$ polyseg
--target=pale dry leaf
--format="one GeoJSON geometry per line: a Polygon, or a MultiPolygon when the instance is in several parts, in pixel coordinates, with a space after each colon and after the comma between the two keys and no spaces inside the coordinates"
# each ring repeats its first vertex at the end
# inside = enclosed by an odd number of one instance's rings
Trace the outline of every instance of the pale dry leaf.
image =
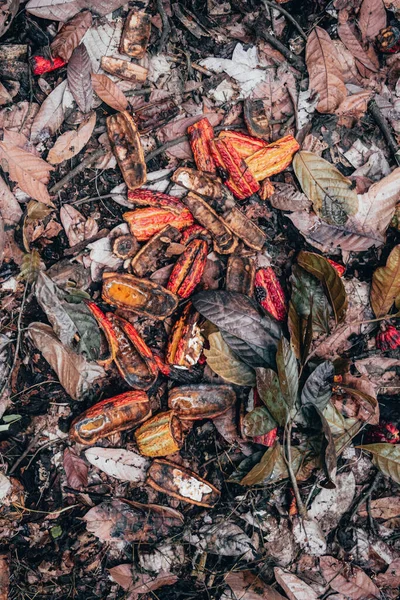
{"type": "Polygon", "coordinates": [[[380,593],[378,588],[362,569],[353,565],[338,560],[331,556],[324,556],[320,558],[320,568],[325,579],[334,590],[345,595],[352,600],[362,600],[380,598],[380,593]]]}
{"type": "Polygon", "coordinates": [[[75,16],[69,21],[65,23],[52,42],[50,47],[54,56],[58,56],[67,62],[71,57],[74,50],[80,43],[86,32],[92,26],[92,14],[88,11],[83,11],[75,16]]]}
{"type": "Polygon", "coordinates": [[[295,516],[293,520],[293,534],[295,542],[309,555],[314,556],[321,556],[326,552],[327,544],[324,533],[319,523],[315,520],[311,518],[304,519],[301,517],[295,516]]]}
{"type": "Polygon", "coordinates": [[[338,33],[342,42],[355,58],[357,67],[362,77],[368,77],[368,74],[375,73],[379,70],[379,62],[375,53],[367,52],[363,47],[361,43],[358,39],[355,30],[348,22],[342,23],[338,26],[338,33]]]}
{"type": "Polygon", "coordinates": [[[184,546],[173,540],[172,543],[164,543],[154,548],[149,548],[147,549],[142,547],[138,548],[139,558],[139,563],[143,570],[159,573],[161,571],[168,571],[172,568],[178,568],[183,566],[186,561],[184,546]]]}
{"type": "Polygon", "coordinates": [[[307,584],[298,577],[288,571],[286,571],[279,567],[275,567],[274,570],[275,577],[277,582],[284,591],[290,600],[318,600],[318,594],[307,584]]]}
{"type": "Polygon", "coordinates": [[[0,143],[0,155],[7,161],[10,178],[17,183],[22,190],[31,197],[46,204],[51,204],[49,193],[45,184],[49,179],[49,174],[54,168],[45,161],[22,149],[15,146],[8,146],[4,143],[0,143]]]}
{"type": "Polygon", "coordinates": [[[105,472],[107,474],[120,480],[140,483],[145,482],[147,471],[150,465],[150,461],[146,458],[136,452],[117,448],[106,448],[96,447],[86,450],[85,455],[87,460],[94,466],[105,472]]]}
{"type": "Polygon", "coordinates": [[[335,479],[336,488],[331,489],[321,488],[318,494],[312,503],[308,511],[308,516],[320,524],[322,531],[326,534],[330,532],[338,523],[343,514],[350,508],[355,492],[355,479],[352,471],[343,473],[339,473],[335,479]]]}
{"type": "Polygon", "coordinates": [[[114,11],[124,4],[124,0],[98,0],[95,4],[89,0],[30,0],[26,6],[26,10],[30,13],[40,18],[65,22],[83,9],[90,9],[95,13],[101,16],[104,16],[114,11]]]}
{"type": "Polygon", "coordinates": [[[12,97],[8,91],[2,83],[0,81],[0,106],[2,106],[8,104],[12,102],[12,97]]]}
{"type": "Polygon", "coordinates": [[[346,47],[341,40],[332,40],[336,48],[339,60],[341,64],[343,77],[345,84],[350,84],[359,85],[363,82],[361,75],[357,69],[355,57],[351,53],[346,47]]]}
{"type": "Polygon", "coordinates": [[[81,43],[73,52],[71,58],[68,63],[67,70],[67,74],[68,86],[80,110],[85,113],[89,112],[91,110],[93,102],[93,91],[91,77],[92,68],[90,58],[84,43],[81,43]]]}
{"type": "Polygon", "coordinates": [[[202,526],[196,535],[189,529],[184,532],[184,540],[200,549],[209,553],[224,556],[241,556],[245,554],[248,556],[254,556],[254,549],[252,541],[240,527],[231,521],[228,520],[224,521],[202,526]]]}
{"type": "Polygon", "coordinates": [[[72,205],[64,204],[60,210],[60,219],[68,238],[69,244],[71,247],[95,235],[98,231],[98,226],[96,221],[91,217],[86,218],[76,209],[72,205]]]}
{"type": "Polygon", "coordinates": [[[117,583],[126,591],[130,589],[133,584],[133,577],[132,564],[121,564],[108,569],[111,579],[117,583]]]}
{"type": "Polygon", "coordinates": [[[20,206],[14,195],[9,188],[1,176],[0,179],[0,214],[3,219],[5,225],[16,225],[19,221],[22,215],[22,211],[20,206]]]}
{"type": "Polygon", "coordinates": [[[3,0],[1,5],[0,20],[0,38],[4,35],[9,28],[12,22],[18,11],[20,3],[20,0],[3,0]]]}
{"type": "Polygon", "coordinates": [[[0,129],[7,129],[21,133],[29,138],[33,121],[40,107],[37,103],[24,101],[12,105],[12,106],[4,108],[0,111],[0,129]]]}
{"type": "Polygon", "coordinates": [[[380,31],[386,27],[387,18],[384,4],[382,0],[363,0],[358,17],[358,24],[364,41],[374,41],[380,31]]]}
{"type": "Polygon", "coordinates": [[[400,588],[400,558],[396,558],[393,562],[390,563],[385,573],[379,573],[375,578],[375,582],[377,586],[381,589],[386,587],[395,588],[395,589],[400,588]]]}
{"type": "Polygon", "coordinates": [[[101,100],[116,110],[123,111],[128,107],[129,103],[125,95],[119,87],[106,75],[92,73],[92,83],[94,92],[98,95],[101,100]]]}
{"type": "MultiPolygon", "coordinates": [[[[178,580],[178,576],[167,571],[161,571],[154,576],[147,573],[142,573],[134,570],[133,577],[133,586],[129,590],[129,595],[126,600],[137,600],[144,594],[157,590],[162,587],[169,585],[174,585],[178,580]]],[[[156,592],[151,596],[156,597],[156,592]]]]}
{"type": "Polygon", "coordinates": [[[400,388],[400,378],[398,374],[400,366],[400,360],[396,358],[391,358],[380,355],[354,361],[355,365],[359,373],[367,376],[376,386],[380,393],[390,395],[398,395],[398,391],[400,388]]]}
{"type": "Polygon", "coordinates": [[[368,90],[364,90],[357,93],[347,96],[339,106],[334,113],[340,116],[351,116],[359,120],[366,112],[368,107],[368,103],[372,95],[372,91],[368,90]]]}
{"type": "Polygon", "coordinates": [[[81,123],[77,130],[67,131],[58,138],[49,153],[47,159],[51,164],[56,165],[68,160],[79,153],[87,144],[93,132],[96,122],[96,113],[94,111],[81,123]]]}
{"type": "Polygon", "coordinates": [[[387,497],[383,497],[374,499],[370,501],[369,509],[367,512],[365,503],[359,508],[358,513],[361,517],[366,517],[370,514],[372,518],[377,519],[386,519],[385,520],[400,516],[400,496],[391,496],[387,497]]]}
{"type": "Polygon", "coordinates": [[[286,211],[307,211],[311,206],[311,202],[304,193],[297,190],[293,185],[279,182],[274,182],[274,193],[268,200],[274,208],[286,211]]]}
{"type": "Polygon", "coordinates": [[[74,451],[69,448],[65,448],[63,456],[63,465],[67,480],[67,484],[71,487],[78,490],[88,485],[88,468],[84,460],[77,455],[74,451]]]}
{"type": "Polygon", "coordinates": [[[400,294],[400,244],[393,248],[387,260],[386,265],[378,268],[373,272],[371,291],[371,305],[375,315],[377,318],[382,317],[388,314],[395,300],[400,294]]]}
{"type": "Polygon", "coordinates": [[[263,582],[261,578],[250,571],[231,571],[226,575],[224,579],[231,589],[235,598],[246,600],[286,600],[283,596],[272,587],[263,582]]]}
{"type": "Polygon", "coordinates": [[[106,375],[103,368],[96,363],[87,361],[83,356],[77,354],[63,346],[55,334],[50,326],[42,323],[34,322],[29,325],[28,332],[34,344],[56,373],[62,385],[66,391],[73,399],[78,400],[82,398],[93,386],[97,382],[106,375]]]}
{"type": "Polygon", "coordinates": [[[10,479],[2,473],[0,471],[0,505],[2,504],[7,497],[11,492],[12,488],[12,485],[10,479]]]}
{"type": "Polygon", "coordinates": [[[118,50],[124,22],[121,18],[117,18],[110,21],[106,19],[98,19],[86,33],[82,41],[85,45],[92,63],[92,69],[94,73],[103,73],[100,66],[102,56],[112,56],[116,58],[126,59],[125,55],[120,54],[118,50]]]}
{"type": "MultiPolygon", "coordinates": [[[[265,81],[257,85],[252,92],[250,97],[251,101],[258,100],[262,103],[263,111],[268,121],[274,120],[279,121],[283,119],[287,119],[294,114],[294,108],[291,96],[288,91],[287,86],[293,85],[293,82],[289,80],[293,78],[293,74],[287,69],[286,63],[280,66],[275,74],[272,69],[266,71],[265,77],[265,81]]],[[[283,136],[280,134],[281,124],[277,123],[269,126],[271,141],[283,136]]]]}
{"type": "Polygon", "coordinates": [[[319,94],[319,100],[316,108],[321,113],[325,113],[332,114],[346,97],[347,93],[343,78],[341,67],[335,47],[327,31],[319,27],[315,27],[308,38],[306,48],[306,62],[310,80],[310,87],[319,94]]]}

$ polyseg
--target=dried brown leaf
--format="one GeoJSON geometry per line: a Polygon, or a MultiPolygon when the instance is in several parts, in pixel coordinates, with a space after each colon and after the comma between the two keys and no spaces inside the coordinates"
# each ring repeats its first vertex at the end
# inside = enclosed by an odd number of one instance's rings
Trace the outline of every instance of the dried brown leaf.
{"type": "Polygon", "coordinates": [[[390,310],[395,300],[400,293],[400,244],[393,248],[387,260],[386,265],[375,270],[373,274],[371,290],[371,305],[375,315],[378,318],[386,315],[390,310]]]}
{"type": "Polygon", "coordinates": [[[20,0],[3,0],[1,4],[0,19],[0,38],[4,35],[9,28],[13,20],[17,13],[20,4],[20,0]]]}
{"type": "Polygon", "coordinates": [[[351,116],[359,120],[366,112],[368,107],[368,103],[372,95],[372,91],[368,90],[364,90],[354,94],[346,97],[336,110],[335,113],[340,116],[351,116]]]}
{"type": "Polygon", "coordinates": [[[178,580],[177,576],[167,571],[160,570],[156,576],[145,573],[136,572],[132,569],[132,565],[128,564],[122,564],[108,570],[112,579],[122,587],[125,591],[129,592],[128,600],[136,600],[143,594],[147,594],[160,588],[166,585],[174,585],[178,580]]]}
{"type": "Polygon", "coordinates": [[[290,600],[318,600],[318,594],[307,584],[295,575],[278,567],[274,567],[274,572],[277,583],[280,585],[287,595],[290,600]]]}
{"type": "Polygon", "coordinates": [[[54,165],[59,164],[71,158],[80,152],[88,142],[94,129],[96,122],[96,113],[92,112],[80,125],[77,130],[68,131],[63,134],[56,140],[55,144],[48,154],[48,161],[54,165]]]}
{"type": "Polygon", "coordinates": [[[310,79],[310,87],[319,94],[319,100],[317,106],[317,110],[321,113],[325,113],[332,114],[338,107],[347,95],[347,91],[344,82],[341,68],[336,49],[327,31],[319,27],[315,27],[308,38],[306,49],[306,61],[310,79]]]}
{"type": "Polygon", "coordinates": [[[254,574],[250,571],[238,571],[240,572],[230,571],[225,577],[225,582],[228,584],[236,598],[240,598],[244,600],[285,600],[283,596],[272,587],[263,582],[260,577],[254,574]]]}
{"type": "Polygon", "coordinates": [[[91,217],[86,218],[76,209],[72,205],[64,204],[60,210],[60,219],[68,238],[69,244],[71,247],[95,235],[98,230],[97,222],[91,217]]]}
{"type": "Polygon", "coordinates": [[[8,91],[2,83],[0,81],[0,106],[11,103],[12,101],[12,97],[8,91]]]}
{"type": "Polygon", "coordinates": [[[63,101],[64,93],[67,87],[67,80],[62,82],[50,93],[41,106],[33,121],[31,132],[31,140],[34,142],[38,141],[44,133],[48,136],[52,135],[56,132],[63,122],[64,118],[63,101]]]}
{"type": "Polygon", "coordinates": [[[365,504],[360,507],[358,514],[362,517],[367,517],[369,513],[373,519],[378,519],[386,519],[385,520],[400,516],[400,496],[392,496],[388,497],[384,497],[371,500],[368,512],[365,504]]]}
{"type": "Polygon", "coordinates": [[[13,106],[3,108],[0,112],[0,129],[7,129],[21,133],[29,138],[33,121],[39,109],[39,104],[31,102],[25,101],[11,105],[13,106]]]}
{"type": "Polygon", "coordinates": [[[63,466],[66,474],[68,486],[78,490],[88,485],[88,468],[84,460],[77,455],[74,451],[69,448],[64,449],[63,462],[63,466]]]}
{"type": "MultiPolygon", "coordinates": [[[[294,108],[292,100],[288,90],[288,86],[295,85],[292,81],[293,75],[287,68],[287,65],[283,64],[278,69],[276,74],[271,70],[266,71],[265,80],[256,86],[252,92],[250,102],[259,101],[262,105],[265,116],[268,121],[274,120],[278,121],[283,119],[287,119],[294,114],[294,108]]],[[[264,138],[272,141],[283,136],[280,134],[281,124],[277,123],[269,126],[269,136],[264,138]]]]}
{"type": "Polygon", "coordinates": [[[8,225],[14,225],[18,223],[22,215],[22,211],[20,206],[14,195],[9,188],[1,176],[0,179],[0,214],[3,219],[4,223],[8,225]]]}
{"type": "Polygon", "coordinates": [[[377,444],[372,444],[357,446],[358,447],[373,454],[373,463],[385,476],[390,477],[397,483],[400,483],[400,445],[385,443],[375,443],[377,444]]]}
{"type": "Polygon", "coordinates": [[[91,77],[92,70],[90,57],[84,44],[82,42],[73,52],[67,68],[67,74],[68,86],[80,110],[85,113],[89,112],[91,110],[93,102],[93,91],[91,77]]]}
{"type": "Polygon", "coordinates": [[[338,560],[331,556],[324,556],[320,558],[320,568],[325,579],[334,590],[345,595],[352,600],[371,600],[375,598],[380,598],[380,593],[378,588],[366,574],[363,570],[350,564],[338,560]]]}
{"type": "Polygon", "coordinates": [[[111,79],[106,75],[92,73],[92,84],[94,92],[98,95],[101,100],[116,110],[123,111],[127,109],[129,103],[125,95],[111,79]]]}
{"type": "Polygon", "coordinates": [[[90,9],[95,13],[101,16],[107,15],[117,9],[124,4],[124,0],[98,0],[94,3],[89,0],[30,0],[26,6],[27,12],[41,18],[51,20],[61,21],[65,22],[83,9],[90,9]]]}
{"type": "Polygon", "coordinates": [[[280,210],[289,211],[307,211],[311,206],[311,202],[306,195],[299,191],[292,185],[284,183],[274,182],[274,194],[268,199],[272,206],[280,210]]]}
{"type": "Polygon", "coordinates": [[[5,554],[0,554],[0,600],[8,600],[9,596],[9,589],[10,569],[9,556],[5,554]]]}
{"type": "Polygon", "coordinates": [[[63,25],[63,26],[52,42],[50,47],[53,55],[61,57],[64,61],[68,61],[71,57],[74,50],[79,45],[87,30],[91,27],[92,21],[92,14],[88,11],[84,11],[79,13],[69,21],[63,25]]]}
{"type": "Polygon", "coordinates": [[[381,573],[376,576],[375,581],[376,585],[381,589],[386,587],[395,588],[400,588],[400,557],[391,562],[385,572],[386,573],[381,573]]]}
{"type": "Polygon", "coordinates": [[[381,30],[385,28],[387,19],[386,14],[385,7],[382,0],[363,0],[358,17],[358,23],[364,41],[374,41],[381,30]]]}
{"type": "Polygon", "coordinates": [[[368,77],[368,72],[376,73],[379,69],[379,62],[372,48],[367,52],[363,47],[356,34],[355,30],[348,22],[342,23],[338,26],[338,33],[341,40],[349,51],[350,51],[356,60],[357,67],[363,77],[368,77]],[[360,70],[360,65],[366,68],[360,70]]]}

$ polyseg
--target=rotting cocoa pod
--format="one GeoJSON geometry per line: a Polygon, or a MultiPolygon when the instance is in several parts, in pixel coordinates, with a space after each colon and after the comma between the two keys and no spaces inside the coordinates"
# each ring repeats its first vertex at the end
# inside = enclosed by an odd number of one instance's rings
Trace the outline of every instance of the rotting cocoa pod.
{"type": "Polygon", "coordinates": [[[204,270],[207,258],[208,248],[207,242],[200,239],[195,239],[188,244],[185,250],[179,257],[172,271],[166,288],[182,298],[188,298],[193,292],[200,281],[204,270]]]}
{"type": "Polygon", "coordinates": [[[148,73],[148,69],[134,63],[121,59],[108,56],[103,56],[101,59],[101,68],[105,71],[122,79],[128,80],[135,83],[143,83],[146,81],[148,73]]]}
{"type": "Polygon", "coordinates": [[[208,119],[205,117],[188,127],[187,134],[188,132],[189,141],[197,168],[201,171],[216,174],[216,166],[210,152],[209,143],[214,137],[214,130],[208,119]]]}
{"type": "Polygon", "coordinates": [[[192,169],[180,167],[172,176],[171,179],[183,187],[202,196],[206,197],[208,202],[217,213],[231,208],[236,206],[236,202],[232,194],[227,187],[223,185],[219,179],[211,175],[192,169]]]}
{"type": "Polygon", "coordinates": [[[210,232],[214,240],[217,252],[221,254],[230,254],[234,252],[238,243],[237,239],[226,226],[223,221],[202,197],[190,191],[183,200],[191,212],[194,218],[210,232]]]}
{"type": "Polygon", "coordinates": [[[177,197],[162,193],[146,189],[128,190],[128,200],[133,203],[139,206],[148,206],[160,208],[166,208],[178,211],[185,208],[181,201],[177,197]]]}
{"type": "Polygon", "coordinates": [[[146,421],[135,433],[135,437],[139,451],[142,455],[153,457],[166,456],[175,453],[182,447],[184,439],[181,422],[173,411],[167,411],[158,414],[146,421]]]}
{"type": "Polygon", "coordinates": [[[169,408],[183,421],[201,420],[218,416],[222,414],[230,408],[236,402],[236,395],[233,389],[227,385],[200,384],[183,386],[173,389],[169,392],[168,403],[169,408]]]}
{"type": "Polygon", "coordinates": [[[145,391],[130,391],[102,401],[96,404],[77,417],[73,422],[69,433],[71,438],[80,443],[88,445],[96,443],[100,438],[109,436],[117,432],[132,428],[142,422],[151,415],[151,410],[149,400],[145,391]]]}
{"type": "Polygon", "coordinates": [[[246,125],[250,133],[257,138],[260,138],[264,140],[269,140],[271,135],[271,129],[268,118],[265,111],[264,104],[262,99],[254,99],[246,98],[244,102],[244,108],[243,112],[246,125]]]}
{"type": "Polygon", "coordinates": [[[207,229],[197,224],[188,227],[183,230],[180,242],[182,245],[186,245],[195,239],[204,239],[208,244],[211,248],[212,242],[212,238],[210,234],[207,229]]]}
{"type": "Polygon", "coordinates": [[[182,205],[182,209],[178,206],[168,208],[148,207],[136,209],[123,214],[123,218],[127,222],[131,232],[139,241],[147,241],[162,230],[166,225],[170,225],[180,230],[185,228],[193,224],[193,217],[187,208],[182,205]]]}
{"type": "Polygon", "coordinates": [[[146,182],[147,172],[143,149],[141,144],[140,137],[132,117],[127,111],[123,111],[110,116],[106,119],[108,134],[112,148],[128,188],[132,190],[141,186],[146,182]]]}
{"type": "Polygon", "coordinates": [[[120,52],[134,58],[140,59],[144,56],[149,41],[151,30],[151,15],[144,12],[134,9],[131,10],[126,18],[120,42],[120,52]]]}
{"type": "Polygon", "coordinates": [[[228,140],[234,148],[240,157],[244,159],[252,155],[259,150],[267,146],[267,142],[261,139],[254,137],[248,135],[237,131],[231,130],[222,130],[219,134],[218,138],[228,140]]]}
{"type": "Polygon", "coordinates": [[[187,503],[199,506],[203,506],[209,508],[213,507],[218,501],[220,497],[220,492],[214,486],[191,471],[170,461],[157,459],[152,464],[147,474],[147,478],[146,483],[154,489],[187,503]]]}
{"type": "Polygon", "coordinates": [[[165,355],[165,359],[168,364],[181,367],[188,369],[197,363],[201,355],[204,341],[198,324],[199,314],[189,302],[184,308],[182,313],[175,323],[170,334],[165,355]]]}
{"type": "Polygon", "coordinates": [[[228,260],[226,278],[226,290],[236,292],[252,297],[254,289],[255,265],[253,258],[236,255],[231,255],[228,260]]]}
{"type": "Polygon", "coordinates": [[[266,146],[244,160],[256,180],[261,181],[273,175],[281,172],[291,164],[294,154],[299,150],[300,146],[297,141],[292,135],[288,135],[266,146]]]}
{"type": "MultiPolygon", "coordinates": [[[[148,361],[146,356],[142,355],[140,350],[123,329],[123,325],[128,322],[112,313],[107,313],[106,316],[111,323],[118,342],[118,349],[114,358],[115,365],[116,365],[120,374],[129,386],[135,389],[147,390],[152,386],[156,379],[158,374],[158,370],[150,350],[150,355],[153,360],[148,361]]],[[[136,335],[148,350],[147,346],[135,330],[136,335]]]]}
{"type": "Polygon", "coordinates": [[[132,235],[127,234],[118,237],[114,240],[112,248],[113,253],[119,258],[125,260],[132,257],[136,255],[139,249],[139,245],[137,239],[132,235]]]}
{"type": "Polygon", "coordinates": [[[118,343],[117,336],[110,321],[102,311],[97,305],[96,303],[91,300],[85,300],[85,303],[95,318],[104,333],[108,343],[110,352],[110,356],[106,359],[98,362],[104,365],[110,364],[115,358],[118,351],[118,343]]]}
{"type": "Polygon", "coordinates": [[[168,225],[151,238],[139,251],[134,257],[131,262],[132,272],[139,277],[145,277],[153,272],[160,267],[160,263],[166,256],[166,252],[171,243],[179,239],[180,233],[178,229],[169,225],[168,225]]]}
{"type": "Polygon", "coordinates": [[[229,175],[225,182],[226,185],[238,199],[244,199],[257,192],[260,186],[253,174],[246,163],[239,154],[227,138],[217,138],[210,142],[210,150],[216,164],[220,168],[226,171],[229,175]]]}
{"type": "Polygon", "coordinates": [[[225,223],[234,234],[242,240],[243,240],[246,245],[255,250],[260,251],[266,242],[266,236],[262,230],[252,221],[237,207],[234,207],[228,211],[224,212],[222,216],[225,223]]]}
{"type": "Polygon", "coordinates": [[[102,296],[105,302],[124,309],[129,310],[138,314],[161,320],[170,315],[176,308],[178,304],[178,300],[177,296],[159,285],[149,280],[136,278],[133,275],[108,272],[103,274],[103,283],[102,296]]]}

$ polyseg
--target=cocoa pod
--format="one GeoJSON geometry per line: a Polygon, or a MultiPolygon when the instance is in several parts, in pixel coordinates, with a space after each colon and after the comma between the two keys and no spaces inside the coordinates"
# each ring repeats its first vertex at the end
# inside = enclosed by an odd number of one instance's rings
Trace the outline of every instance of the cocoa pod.
{"type": "Polygon", "coordinates": [[[245,159],[245,163],[256,180],[261,181],[273,175],[281,172],[291,164],[294,154],[299,150],[300,146],[293,136],[288,135],[264,147],[245,159]]]}
{"type": "Polygon", "coordinates": [[[149,206],[157,208],[167,208],[176,211],[177,214],[185,208],[181,201],[177,198],[161,192],[156,192],[146,189],[128,190],[128,200],[133,203],[139,206],[149,206]]]}
{"type": "Polygon", "coordinates": [[[133,8],[126,17],[120,43],[120,52],[134,58],[140,59],[144,56],[149,41],[151,30],[151,15],[133,8]]]}
{"type": "Polygon", "coordinates": [[[119,258],[125,260],[132,257],[136,255],[139,249],[139,245],[135,237],[127,234],[118,237],[114,240],[112,248],[113,253],[119,258]]]}
{"type": "Polygon", "coordinates": [[[160,267],[160,263],[164,259],[165,261],[166,252],[171,242],[172,242],[180,238],[180,234],[178,229],[169,225],[168,225],[151,238],[139,251],[134,257],[131,262],[132,272],[139,277],[145,277],[152,273],[160,267]]]}
{"type": "Polygon", "coordinates": [[[218,214],[235,206],[236,202],[231,192],[223,185],[219,179],[211,175],[192,169],[180,167],[171,178],[175,182],[185,188],[207,198],[207,201],[218,214]]]}
{"type": "Polygon", "coordinates": [[[217,503],[220,497],[219,490],[190,470],[167,460],[162,460],[156,459],[152,464],[147,474],[146,484],[158,491],[190,504],[211,508],[217,503]]]}
{"type": "Polygon", "coordinates": [[[210,150],[216,164],[220,168],[229,174],[225,184],[237,198],[244,199],[257,192],[260,186],[245,162],[227,138],[217,138],[210,142],[210,150]]]}
{"type": "Polygon", "coordinates": [[[263,308],[279,321],[285,321],[287,314],[287,304],[284,292],[280,283],[272,267],[267,267],[258,270],[255,275],[254,288],[254,294],[256,299],[263,308]]]}
{"type": "Polygon", "coordinates": [[[105,302],[126,310],[155,319],[163,319],[171,314],[176,308],[178,304],[178,300],[177,296],[159,285],[149,280],[136,278],[132,275],[109,272],[103,274],[103,281],[102,296],[105,302]]]}
{"type": "Polygon", "coordinates": [[[271,129],[268,118],[265,111],[264,104],[262,99],[254,99],[246,98],[244,102],[243,112],[245,121],[247,128],[252,135],[263,140],[269,140],[271,135],[271,129]]]}
{"type": "Polygon", "coordinates": [[[189,368],[197,363],[202,352],[204,340],[198,326],[199,314],[189,302],[185,307],[181,315],[174,324],[170,334],[165,355],[165,359],[168,364],[185,368],[189,368]]]}
{"type": "Polygon", "coordinates": [[[237,255],[231,255],[228,260],[226,278],[226,290],[236,292],[252,297],[254,288],[255,268],[254,262],[251,258],[237,255]]]}
{"type": "Polygon", "coordinates": [[[142,455],[153,457],[166,456],[175,453],[182,447],[184,439],[180,419],[171,411],[167,411],[158,414],[146,421],[135,433],[135,437],[139,451],[142,455]]]}
{"type": "Polygon", "coordinates": [[[108,56],[103,56],[101,59],[101,68],[105,71],[120,78],[137,83],[143,83],[146,81],[148,73],[148,69],[134,63],[121,59],[108,56]]]}
{"type": "Polygon", "coordinates": [[[182,209],[176,205],[169,208],[150,207],[142,208],[127,212],[123,214],[123,218],[127,222],[131,232],[139,241],[147,241],[162,230],[167,224],[180,230],[192,225],[193,223],[193,217],[187,208],[182,205],[182,209]]]}
{"type": "Polygon", "coordinates": [[[244,159],[254,154],[254,153],[268,145],[264,140],[233,130],[222,130],[217,138],[229,141],[240,157],[240,158],[244,159]]]}
{"type": "Polygon", "coordinates": [[[187,134],[188,132],[189,141],[197,168],[201,171],[216,174],[216,167],[210,152],[209,143],[214,137],[214,129],[206,117],[205,117],[188,127],[187,134]]]}
{"type": "Polygon", "coordinates": [[[206,264],[208,249],[207,243],[203,240],[199,239],[195,239],[188,244],[185,250],[179,257],[172,271],[166,288],[182,298],[188,298],[193,292],[200,281],[206,264]]]}
{"type": "Polygon", "coordinates": [[[226,385],[201,384],[183,386],[173,389],[169,392],[168,405],[180,419],[186,421],[199,420],[216,417],[222,414],[230,408],[236,402],[236,396],[234,391],[230,386],[226,385]]]}
{"type": "Polygon", "coordinates": [[[96,443],[100,438],[109,436],[117,432],[132,428],[142,422],[151,415],[151,410],[149,401],[147,395],[144,391],[130,391],[102,401],[96,404],[77,417],[73,422],[69,433],[71,438],[80,443],[88,445],[96,443]]]}
{"type": "Polygon", "coordinates": [[[141,186],[146,182],[147,173],[143,150],[137,128],[132,117],[127,111],[123,111],[110,116],[106,119],[108,135],[110,140],[111,146],[115,155],[122,174],[128,188],[132,190],[141,186]]]}
{"type": "Polygon", "coordinates": [[[266,242],[266,236],[262,230],[252,221],[237,207],[233,207],[228,211],[224,212],[222,216],[224,222],[230,230],[248,246],[254,250],[260,251],[266,242]]]}

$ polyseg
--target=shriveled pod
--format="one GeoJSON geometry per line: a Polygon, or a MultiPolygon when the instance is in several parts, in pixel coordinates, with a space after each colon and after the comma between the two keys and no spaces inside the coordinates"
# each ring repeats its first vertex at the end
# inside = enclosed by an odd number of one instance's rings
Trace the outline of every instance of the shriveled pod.
{"type": "Polygon", "coordinates": [[[70,435],[77,442],[88,445],[96,443],[100,438],[109,436],[117,432],[129,429],[141,423],[152,414],[149,401],[147,394],[143,391],[130,391],[102,401],[96,404],[87,410],[74,420],[71,426],[70,435]]]}
{"type": "Polygon", "coordinates": [[[151,281],[144,279],[140,279],[132,275],[115,273],[112,272],[103,274],[103,283],[102,296],[104,301],[123,309],[129,310],[138,314],[150,317],[156,319],[163,319],[170,315],[176,308],[178,304],[178,299],[176,295],[157,284],[151,281]]]}
{"type": "Polygon", "coordinates": [[[146,181],[147,176],[146,165],[144,158],[144,154],[139,135],[136,125],[132,117],[126,110],[115,114],[107,118],[107,130],[111,145],[126,184],[129,189],[134,189],[142,186],[146,181]]]}
{"type": "Polygon", "coordinates": [[[135,432],[135,436],[139,451],[142,455],[153,457],[166,456],[175,453],[182,447],[184,439],[181,422],[172,410],[160,413],[149,419],[135,432]]]}
{"type": "Polygon", "coordinates": [[[181,315],[175,323],[172,329],[167,346],[165,357],[166,362],[171,365],[187,368],[191,367],[197,363],[202,352],[204,340],[198,325],[199,314],[189,302],[185,307],[181,315]]]}
{"type": "Polygon", "coordinates": [[[211,508],[217,503],[220,497],[220,491],[211,484],[193,472],[170,461],[156,459],[152,464],[148,472],[146,483],[154,489],[173,497],[181,501],[191,504],[211,508]]]}
{"type": "Polygon", "coordinates": [[[174,182],[189,190],[207,198],[207,202],[218,212],[218,207],[222,212],[237,205],[232,193],[222,184],[221,180],[217,177],[207,173],[185,167],[182,167],[177,169],[171,177],[174,182]],[[209,199],[213,199],[214,203],[210,203],[209,199]]]}
{"type": "Polygon", "coordinates": [[[237,255],[231,255],[228,260],[226,279],[226,290],[236,292],[252,297],[254,288],[255,268],[255,264],[253,258],[237,255]]]}
{"type": "Polygon", "coordinates": [[[139,277],[144,277],[152,273],[160,267],[160,263],[164,260],[165,262],[166,252],[171,243],[179,239],[180,234],[178,229],[169,225],[168,225],[151,238],[140,250],[134,257],[131,262],[132,271],[139,277]]]}
{"type": "Polygon", "coordinates": [[[252,221],[237,207],[234,207],[223,213],[222,217],[225,223],[234,234],[239,238],[244,241],[245,244],[254,250],[260,251],[266,242],[266,236],[262,230],[252,221]]]}
{"type": "Polygon", "coordinates": [[[183,229],[193,224],[193,217],[187,208],[176,205],[169,207],[150,207],[140,208],[123,214],[123,218],[128,224],[130,230],[137,240],[142,241],[148,241],[153,236],[158,233],[168,225],[176,228],[179,230],[183,229]]]}
{"type": "Polygon", "coordinates": [[[151,30],[151,15],[133,8],[126,18],[120,44],[120,52],[125,54],[131,57],[139,59],[143,57],[146,51],[146,48],[149,41],[151,30]]]}
{"type": "Polygon", "coordinates": [[[208,249],[207,243],[203,240],[199,239],[195,239],[188,244],[185,250],[178,259],[172,271],[167,285],[167,289],[175,293],[182,298],[188,298],[193,292],[200,281],[206,264],[208,249]]]}
{"type": "Polygon", "coordinates": [[[123,79],[136,83],[143,83],[146,81],[149,70],[139,65],[123,59],[107,56],[102,56],[101,61],[101,68],[111,74],[123,79]]]}
{"type": "Polygon", "coordinates": [[[169,394],[168,401],[169,406],[181,420],[188,421],[212,418],[222,414],[228,410],[236,402],[236,395],[233,389],[227,385],[199,384],[201,385],[188,385],[172,389],[169,394]]]}
{"type": "Polygon", "coordinates": [[[180,242],[181,244],[186,246],[193,240],[198,238],[203,239],[207,242],[210,247],[212,246],[212,238],[208,230],[200,225],[195,224],[183,230],[180,242]]]}

